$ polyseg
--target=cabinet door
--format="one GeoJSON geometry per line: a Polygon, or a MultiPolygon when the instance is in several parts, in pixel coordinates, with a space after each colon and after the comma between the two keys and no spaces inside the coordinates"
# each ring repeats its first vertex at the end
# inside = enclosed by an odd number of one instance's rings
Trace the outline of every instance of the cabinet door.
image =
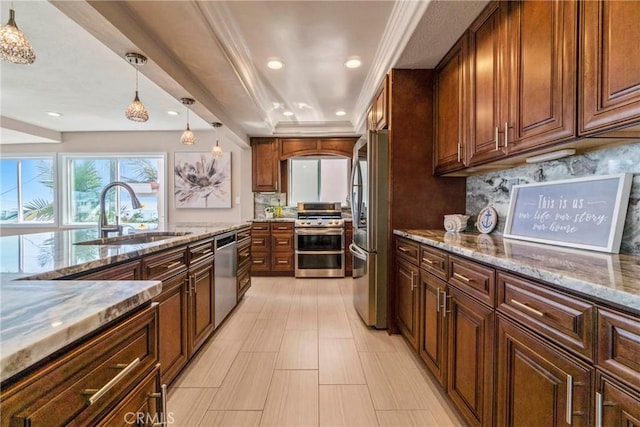
{"type": "Polygon", "coordinates": [[[387,92],[388,94],[387,85],[387,79],[386,76],[380,91],[377,95],[375,99],[375,105],[374,109],[375,113],[375,129],[380,130],[385,129],[388,124],[388,109],[387,107],[388,103],[387,92]]]}
{"type": "Polygon", "coordinates": [[[640,426],[640,394],[620,384],[606,376],[598,373],[595,408],[596,426],[627,427],[640,426]]]}
{"type": "Polygon", "coordinates": [[[503,133],[502,138],[510,153],[519,152],[573,138],[576,134],[576,71],[577,3],[571,0],[552,2],[524,1],[504,3],[504,7],[508,9],[509,66],[513,68],[509,81],[510,107],[508,121],[501,123],[503,133]]]}
{"type": "Polygon", "coordinates": [[[581,135],[598,132],[640,121],[640,24],[640,7],[637,1],[594,1],[580,2],[580,45],[578,74],[580,78],[579,98],[579,131],[581,135]]]}
{"type": "Polygon", "coordinates": [[[458,170],[465,167],[465,151],[467,141],[465,120],[467,116],[465,109],[464,91],[466,74],[467,37],[466,33],[449,52],[436,69],[435,94],[435,133],[434,156],[434,174],[438,175],[458,170]]]}
{"type": "Polygon", "coordinates": [[[213,256],[211,259],[191,269],[189,273],[190,277],[189,332],[189,352],[190,356],[196,351],[213,332],[215,319],[214,314],[214,271],[213,256]]]}
{"type": "Polygon", "coordinates": [[[158,313],[159,345],[159,359],[161,366],[162,383],[170,383],[185,365],[188,359],[188,320],[187,316],[188,302],[188,277],[187,272],[183,272],[170,279],[163,281],[163,292],[153,300],[159,303],[158,313]]]}
{"type": "Polygon", "coordinates": [[[500,137],[500,128],[506,105],[504,98],[508,74],[508,65],[505,61],[506,38],[504,34],[505,26],[502,14],[504,9],[499,2],[494,2],[484,10],[482,14],[469,29],[469,96],[470,110],[469,159],[468,164],[473,165],[500,158],[506,154],[504,142],[500,137]]]}
{"type": "Polygon", "coordinates": [[[568,424],[576,426],[590,426],[590,400],[593,370],[585,364],[538,339],[499,316],[498,323],[498,358],[497,369],[498,383],[497,406],[497,426],[563,426],[568,424]]]}
{"type": "Polygon", "coordinates": [[[397,294],[396,299],[396,305],[397,321],[401,332],[416,350],[418,349],[418,323],[419,301],[419,290],[418,286],[419,278],[419,271],[417,267],[403,260],[398,259],[397,264],[395,278],[395,282],[397,294]]]}
{"type": "Polygon", "coordinates": [[[494,311],[450,286],[449,290],[450,298],[446,298],[445,307],[449,319],[448,328],[448,392],[451,398],[470,425],[483,426],[492,426],[493,388],[494,341],[494,332],[495,320],[494,311]]]}
{"type": "Polygon", "coordinates": [[[420,273],[420,327],[419,352],[420,356],[430,370],[442,386],[446,386],[446,334],[447,330],[446,325],[446,313],[441,308],[441,301],[446,298],[447,284],[421,268],[420,273]]]}
{"type": "Polygon", "coordinates": [[[279,161],[277,145],[277,140],[274,138],[257,138],[251,140],[252,150],[252,192],[278,192],[280,175],[279,172],[279,161]]]}

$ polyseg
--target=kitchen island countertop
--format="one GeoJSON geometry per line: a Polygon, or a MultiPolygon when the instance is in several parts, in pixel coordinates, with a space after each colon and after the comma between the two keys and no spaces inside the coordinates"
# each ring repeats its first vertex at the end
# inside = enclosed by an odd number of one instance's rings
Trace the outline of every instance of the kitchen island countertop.
{"type": "Polygon", "coordinates": [[[547,283],[561,289],[567,289],[600,301],[640,313],[640,256],[629,254],[610,254],[507,239],[495,234],[488,235],[469,232],[457,233],[449,233],[442,230],[415,230],[394,230],[394,234],[434,247],[547,283]]]}

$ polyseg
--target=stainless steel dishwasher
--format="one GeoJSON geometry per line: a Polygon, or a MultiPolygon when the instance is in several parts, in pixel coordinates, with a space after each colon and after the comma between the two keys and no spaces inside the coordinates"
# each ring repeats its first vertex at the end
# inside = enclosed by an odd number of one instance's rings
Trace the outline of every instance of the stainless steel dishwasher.
{"type": "Polygon", "coordinates": [[[237,269],[236,232],[230,232],[215,237],[215,262],[214,266],[215,270],[215,327],[217,328],[224,319],[237,304],[237,282],[236,284],[237,269]]]}

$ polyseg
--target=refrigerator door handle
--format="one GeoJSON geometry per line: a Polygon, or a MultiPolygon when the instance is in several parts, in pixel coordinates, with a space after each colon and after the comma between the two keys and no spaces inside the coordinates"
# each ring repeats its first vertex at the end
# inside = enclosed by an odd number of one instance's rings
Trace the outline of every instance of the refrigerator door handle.
{"type": "Polygon", "coordinates": [[[349,250],[352,255],[357,258],[363,261],[367,261],[367,258],[366,253],[363,252],[358,246],[353,243],[352,242],[349,246],[349,250]]]}

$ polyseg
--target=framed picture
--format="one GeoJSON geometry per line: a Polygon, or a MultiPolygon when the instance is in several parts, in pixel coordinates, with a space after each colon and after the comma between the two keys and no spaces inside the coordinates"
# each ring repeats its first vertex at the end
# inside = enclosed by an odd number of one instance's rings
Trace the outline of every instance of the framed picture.
{"type": "Polygon", "coordinates": [[[628,205],[633,174],[624,174],[610,175],[513,186],[508,215],[503,237],[612,253],[619,253],[624,224],[628,205]]]}
{"type": "Polygon", "coordinates": [[[174,202],[176,208],[231,208],[231,153],[225,152],[221,158],[216,158],[209,152],[187,152],[185,153],[175,153],[174,164],[174,202]]]}

